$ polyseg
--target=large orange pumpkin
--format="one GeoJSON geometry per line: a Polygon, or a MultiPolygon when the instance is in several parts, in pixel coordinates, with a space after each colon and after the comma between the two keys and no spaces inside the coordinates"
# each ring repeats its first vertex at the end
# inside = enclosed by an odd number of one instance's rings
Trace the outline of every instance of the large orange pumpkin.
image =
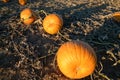
{"type": "Polygon", "coordinates": [[[22,22],[27,25],[29,25],[35,21],[35,15],[33,11],[31,9],[27,8],[25,9],[20,13],[20,17],[22,22]]]}
{"type": "Polygon", "coordinates": [[[58,32],[61,28],[63,24],[63,21],[61,17],[57,14],[50,14],[46,16],[43,21],[43,27],[46,32],[50,34],[54,34],[58,33],[58,32]]]}
{"type": "Polygon", "coordinates": [[[118,22],[120,22],[120,12],[117,12],[113,13],[113,19],[118,22]]]}
{"type": "Polygon", "coordinates": [[[66,77],[73,79],[78,79],[83,78],[93,73],[94,70],[96,65],[97,59],[94,51],[91,47],[91,46],[86,43],[82,41],[69,41],[71,42],[67,42],[62,45],[61,46],[58,51],[56,55],[57,55],[57,63],[60,70],[66,77]]]}
{"type": "Polygon", "coordinates": [[[27,1],[28,0],[19,0],[19,4],[21,5],[25,5],[27,1]]]}

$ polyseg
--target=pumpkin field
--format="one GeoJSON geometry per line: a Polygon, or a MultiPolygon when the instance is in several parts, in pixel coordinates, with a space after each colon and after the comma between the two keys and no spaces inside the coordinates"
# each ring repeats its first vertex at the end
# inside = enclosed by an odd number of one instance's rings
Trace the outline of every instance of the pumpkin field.
{"type": "Polygon", "coordinates": [[[0,0],[0,80],[120,80],[120,0],[0,0]]]}

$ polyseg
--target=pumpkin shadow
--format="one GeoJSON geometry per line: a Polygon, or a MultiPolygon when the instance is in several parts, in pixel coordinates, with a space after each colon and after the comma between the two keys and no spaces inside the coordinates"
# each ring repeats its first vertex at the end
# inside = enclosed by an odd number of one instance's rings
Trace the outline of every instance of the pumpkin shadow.
{"type": "Polygon", "coordinates": [[[120,32],[120,23],[115,22],[112,18],[106,18],[104,21],[103,25],[96,31],[94,33],[94,31],[89,34],[95,33],[92,35],[96,36],[93,38],[97,38],[97,39],[92,41],[90,44],[93,42],[94,46],[98,47],[95,49],[97,54],[98,60],[98,62],[102,62],[103,69],[102,72],[103,73],[111,79],[119,79],[120,75],[120,66],[118,62],[115,66],[116,61],[120,60],[119,59],[119,52],[120,50],[118,46],[120,46],[120,40],[119,36],[120,32]],[[94,43],[94,41],[97,42],[101,43],[102,44],[94,43]]]}
{"type": "Polygon", "coordinates": [[[1,65],[0,63],[0,68],[8,68],[12,67],[11,68],[16,66],[14,66],[16,63],[17,62],[20,60],[20,57],[13,54],[5,54],[5,53],[1,51],[0,56],[0,61],[1,65]]]}

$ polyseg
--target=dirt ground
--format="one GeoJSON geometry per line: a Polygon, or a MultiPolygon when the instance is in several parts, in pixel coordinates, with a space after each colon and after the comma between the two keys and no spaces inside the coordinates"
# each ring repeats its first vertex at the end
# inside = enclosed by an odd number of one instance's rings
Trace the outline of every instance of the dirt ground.
{"type": "Polygon", "coordinates": [[[28,0],[27,4],[25,6],[21,6],[18,2],[18,0],[11,0],[7,3],[2,3],[4,2],[0,1],[0,80],[71,80],[67,78],[59,71],[56,64],[54,61],[55,55],[57,51],[61,44],[68,41],[67,39],[76,40],[81,40],[86,42],[90,44],[94,49],[96,53],[97,57],[97,65],[95,70],[93,74],[92,75],[82,79],[83,80],[120,80],[120,23],[115,22],[111,17],[111,14],[115,12],[120,11],[120,0],[28,0]],[[64,23],[63,27],[60,31],[60,32],[63,36],[58,35],[60,34],[52,35],[49,34],[44,31],[42,26],[39,22],[35,22],[29,26],[27,26],[20,22],[20,18],[19,13],[25,8],[30,8],[38,14],[40,19],[37,20],[40,21],[38,20],[45,18],[44,14],[40,13],[38,13],[42,10],[43,10],[47,13],[56,13],[62,16],[64,23]]]}

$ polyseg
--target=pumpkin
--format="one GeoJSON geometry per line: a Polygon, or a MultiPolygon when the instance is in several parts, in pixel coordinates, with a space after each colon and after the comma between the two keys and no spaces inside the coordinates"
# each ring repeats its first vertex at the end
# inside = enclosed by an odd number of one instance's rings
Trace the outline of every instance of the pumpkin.
{"type": "Polygon", "coordinates": [[[63,24],[63,21],[61,17],[57,14],[50,14],[46,16],[43,21],[43,27],[46,32],[50,34],[54,34],[58,33],[61,28],[63,24]]]}
{"type": "Polygon", "coordinates": [[[113,13],[113,18],[116,22],[120,22],[120,12],[117,12],[113,13]]]}
{"type": "Polygon", "coordinates": [[[61,45],[61,46],[58,50],[56,55],[57,59],[57,64],[60,71],[67,77],[73,79],[78,79],[83,78],[93,73],[96,65],[97,59],[94,51],[91,46],[86,43],[82,41],[71,41],[67,42],[61,45]]]}
{"type": "Polygon", "coordinates": [[[7,2],[10,0],[1,0],[6,3],[7,2]]]}
{"type": "Polygon", "coordinates": [[[19,4],[21,5],[25,5],[27,1],[28,0],[19,0],[19,4]]]}
{"type": "Polygon", "coordinates": [[[22,11],[21,10],[20,16],[21,20],[24,24],[29,25],[35,21],[35,15],[33,11],[31,9],[27,8],[25,9],[22,11]]]}

